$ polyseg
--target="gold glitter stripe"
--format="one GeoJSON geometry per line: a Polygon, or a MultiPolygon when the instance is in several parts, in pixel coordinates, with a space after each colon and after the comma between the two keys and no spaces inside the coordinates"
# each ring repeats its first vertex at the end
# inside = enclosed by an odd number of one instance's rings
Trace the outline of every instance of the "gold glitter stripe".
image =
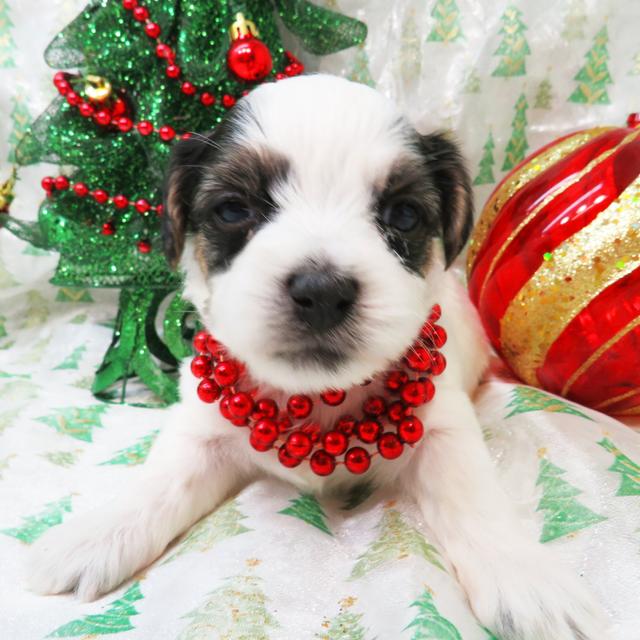
{"type": "Polygon", "coordinates": [[[628,135],[616,146],[607,150],[595,158],[581,171],[570,181],[564,183],[561,187],[550,194],[537,206],[528,215],[516,228],[503,243],[494,257],[484,278],[478,298],[479,302],[483,299],[486,288],[497,264],[515,238],[538,214],[543,209],[551,202],[569,188],[578,182],[586,175],[612,155],[616,153],[622,147],[629,144],[640,136],[640,131],[634,131],[628,135]]]}
{"type": "Polygon", "coordinates": [[[571,376],[567,381],[560,394],[565,396],[577,379],[582,375],[610,348],[634,329],[640,325],[640,316],[638,316],[611,338],[603,344],[595,351],[589,357],[571,376]]]}
{"type": "Polygon", "coordinates": [[[614,129],[614,127],[599,127],[590,130],[578,132],[536,156],[535,156],[526,164],[507,178],[503,185],[494,193],[484,207],[482,212],[475,225],[469,245],[467,260],[467,273],[470,274],[478,252],[487,237],[490,228],[494,220],[506,202],[534,178],[590,140],[607,131],[614,129]]]}
{"type": "Polygon", "coordinates": [[[530,384],[539,385],[535,371],[545,362],[548,351],[571,320],[577,316],[591,301],[612,284],[640,266],[640,177],[626,189],[606,210],[601,212],[591,223],[560,244],[552,254],[552,259],[543,263],[510,303],[500,325],[502,347],[506,357],[518,375],[530,384]]]}
{"type": "Polygon", "coordinates": [[[636,388],[626,392],[610,398],[595,406],[594,409],[600,410],[605,408],[613,404],[626,399],[640,393],[640,388],[636,388]]]}

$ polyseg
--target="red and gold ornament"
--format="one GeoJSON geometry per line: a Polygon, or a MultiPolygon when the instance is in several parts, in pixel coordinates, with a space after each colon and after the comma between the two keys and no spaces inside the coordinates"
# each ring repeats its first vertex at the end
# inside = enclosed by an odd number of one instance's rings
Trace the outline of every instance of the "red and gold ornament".
{"type": "Polygon", "coordinates": [[[234,75],[241,80],[249,82],[263,81],[273,68],[273,62],[271,54],[266,44],[259,39],[259,33],[254,23],[246,19],[242,13],[237,13],[235,20],[230,28],[231,44],[227,52],[227,66],[234,75]]]}
{"type": "Polygon", "coordinates": [[[632,113],[625,127],[598,127],[563,136],[529,156],[497,186],[486,205],[474,231],[468,259],[469,290],[491,341],[512,369],[525,382],[611,414],[640,414],[640,186],[640,116],[632,113]]]}
{"type": "MultiPolygon", "coordinates": [[[[446,341],[446,331],[436,323],[440,316],[440,309],[436,304],[418,337],[398,366],[382,375],[385,395],[373,394],[362,402],[362,414],[359,418],[346,414],[338,417],[332,428],[322,434],[320,426],[311,420],[315,401],[306,394],[292,394],[282,408],[271,398],[259,396],[259,389],[241,389],[244,366],[229,355],[221,344],[207,332],[199,331],[193,340],[196,353],[191,364],[192,374],[200,380],[196,393],[204,403],[218,402],[221,415],[235,426],[249,428],[249,442],[254,449],[261,452],[277,449],[279,462],[285,467],[294,468],[307,461],[312,471],[319,476],[330,475],[339,464],[355,475],[368,471],[373,455],[390,460],[398,458],[407,446],[413,447],[424,436],[424,426],[412,411],[432,400],[435,390],[431,377],[441,374],[447,362],[438,350],[446,341]],[[414,361],[406,355],[419,349],[426,351],[430,365],[426,369],[423,361],[414,361]]],[[[332,389],[321,393],[315,403],[335,407],[343,403],[349,394],[344,390],[332,389]]]]}

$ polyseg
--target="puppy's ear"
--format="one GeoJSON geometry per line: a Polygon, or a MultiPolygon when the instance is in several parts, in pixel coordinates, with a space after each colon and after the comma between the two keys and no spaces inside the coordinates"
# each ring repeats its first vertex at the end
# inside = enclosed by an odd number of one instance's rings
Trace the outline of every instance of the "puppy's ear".
{"type": "Polygon", "coordinates": [[[419,147],[440,196],[440,216],[442,227],[446,266],[448,268],[464,247],[473,226],[473,201],[470,178],[457,145],[441,132],[428,135],[420,136],[419,147]]]}

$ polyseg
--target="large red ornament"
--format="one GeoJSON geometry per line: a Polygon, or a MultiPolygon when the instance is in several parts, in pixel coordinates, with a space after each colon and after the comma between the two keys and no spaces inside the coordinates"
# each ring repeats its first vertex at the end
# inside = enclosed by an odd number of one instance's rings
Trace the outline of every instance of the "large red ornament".
{"type": "Polygon", "coordinates": [[[271,54],[266,44],[258,39],[258,30],[253,22],[245,19],[242,13],[236,13],[236,19],[229,29],[232,41],[227,53],[227,66],[238,79],[251,82],[263,81],[273,68],[273,62],[271,54]]]}
{"type": "Polygon", "coordinates": [[[530,155],[501,182],[491,196],[474,231],[468,259],[469,290],[491,341],[516,374],[526,382],[611,414],[640,414],[640,118],[631,116],[626,127],[600,127],[573,133],[557,140],[530,155]]]}

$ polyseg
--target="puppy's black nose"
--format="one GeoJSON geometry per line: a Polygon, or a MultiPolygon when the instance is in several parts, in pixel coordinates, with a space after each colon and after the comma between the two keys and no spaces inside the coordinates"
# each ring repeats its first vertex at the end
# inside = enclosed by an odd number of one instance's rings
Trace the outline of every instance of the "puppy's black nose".
{"type": "Polygon", "coordinates": [[[340,274],[333,270],[319,268],[300,271],[291,275],[287,283],[289,294],[293,302],[294,310],[298,318],[316,332],[325,332],[337,326],[344,321],[351,310],[357,298],[359,286],[355,279],[340,274]]]}

